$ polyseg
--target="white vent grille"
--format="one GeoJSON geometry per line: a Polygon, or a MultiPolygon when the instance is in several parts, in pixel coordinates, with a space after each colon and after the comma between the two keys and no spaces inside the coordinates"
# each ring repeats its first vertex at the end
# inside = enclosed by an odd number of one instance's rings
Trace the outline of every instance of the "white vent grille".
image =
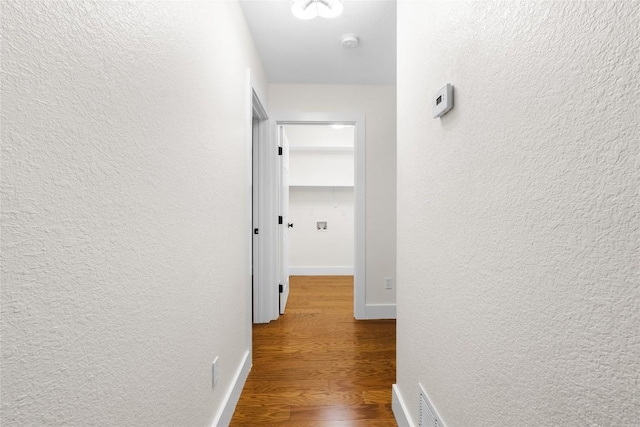
{"type": "Polygon", "coordinates": [[[419,405],[419,427],[444,427],[444,426],[432,405],[428,396],[422,385],[423,384],[419,384],[420,388],[419,405]]]}

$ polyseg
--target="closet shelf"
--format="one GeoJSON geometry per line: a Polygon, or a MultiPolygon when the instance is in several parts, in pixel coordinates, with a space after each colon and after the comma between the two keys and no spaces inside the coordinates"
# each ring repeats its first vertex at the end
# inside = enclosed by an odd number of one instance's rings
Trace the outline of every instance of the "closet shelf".
{"type": "Polygon", "coordinates": [[[352,188],[355,186],[352,184],[290,184],[289,187],[301,188],[312,187],[325,187],[332,188],[330,187],[348,188],[352,188]]]}
{"type": "Polygon", "coordinates": [[[336,146],[290,146],[288,151],[314,151],[319,152],[328,151],[353,152],[355,147],[336,146]]]}

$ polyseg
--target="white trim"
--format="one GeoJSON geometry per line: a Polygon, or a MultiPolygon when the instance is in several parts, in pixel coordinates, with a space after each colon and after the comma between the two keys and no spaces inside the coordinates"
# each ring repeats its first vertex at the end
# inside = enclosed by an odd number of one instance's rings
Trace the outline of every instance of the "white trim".
{"type": "Polygon", "coordinates": [[[354,318],[359,319],[364,318],[366,310],[365,306],[366,302],[366,200],[365,196],[366,192],[366,126],[364,113],[362,114],[359,121],[354,128],[355,136],[355,179],[354,183],[355,217],[355,247],[354,262],[355,266],[354,279],[354,318]]]}
{"type": "Polygon", "coordinates": [[[250,216],[250,223],[248,228],[255,254],[257,251],[252,267],[250,259],[250,277],[253,273],[253,288],[250,292],[253,296],[252,304],[253,322],[258,323],[267,323],[278,318],[278,295],[277,260],[276,254],[277,242],[277,226],[274,220],[277,216],[277,197],[275,192],[277,167],[276,142],[272,137],[272,127],[268,115],[255,84],[248,71],[248,94],[250,105],[250,115],[247,129],[249,145],[249,153],[248,166],[251,173],[257,171],[258,188],[256,189],[257,203],[253,200],[251,188],[253,181],[251,174],[249,193],[251,216],[257,204],[257,226],[259,233],[256,237],[252,232],[253,224],[250,216]],[[257,163],[253,166],[254,147],[253,146],[255,137],[257,163]],[[254,129],[253,118],[259,120],[254,129]]]}
{"type": "MultiPolygon", "coordinates": [[[[278,271],[277,264],[278,227],[277,222],[278,208],[276,188],[278,180],[277,155],[277,141],[272,138],[273,127],[265,112],[259,123],[259,136],[260,152],[259,156],[260,182],[260,218],[259,222],[261,278],[260,288],[264,289],[264,299],[262,303],[263,323],[277,319],[279,315],[278,271]]],[[[254,96],[258,103],[262,104],[255,91],[254,96]]]]}
{"type": "Polygon", "coordinates": [[[245,141],[246,161],[245,166],[246,170],[245,197],[246,208],[245,209],[245,220],[246,258],[246,275],[247,279],[246,288],[245,306],[246,312],[246,349],[252,349],[252,321],[253,301],[251,296],[253,291],[252,286],[252,263],[253,259],[252,246],[253,237],[252,228],[253,218],[252,175],[253,137],[252,139],[253,127],[253,88],[251,70],[247,67],[246,74],[246,92],[245,97],[247,104],[245,108],[246,113],[245,122],[245,141]]]}
{"type": "Polygon", "coordinates": [[[365,309],[365,317],[361,320],[386,319],[396,319],[396,304],[366,304],[365,309]]]}
{"type": "Polygon", "coordinates": [[[354,273],[354,268],[351,266],[342,267],[338,266],[331,266],[327,267],[290,267],[290,275],[293,276],[352,276],[354,273]]]}
{"type": "Polygon", "coordinates": [[[232,384],[223,400],[223,405],[214,418],[213,422],[210,426],[215,427],[220,427],[229,425],[234,413],[245,383],[251,369],[251,353],[247,350],[244,355],[243,360],[237,371],[232,384]]]}
{"type": "Polygon", "coordinates": [[[342,124],[354,126],[355,149],[354,212],[355,221],[354,276],[354,318],[359,319],[366,319],[366,299],[365,295],[366,289],[366,200],[365,196],[366,190],[366,118],[364,113],[354,112],[321,113],[313,112],[280,112],[272,115],[276,125],[297,124],[342,124]]]}
{"type": "Polygon", "coordinates": [[[401,393],[397,384],[392,384],[392,409],[396,422],[399,427],[415,427],[411,420],[409,413],[402,397],[401,393]]]}

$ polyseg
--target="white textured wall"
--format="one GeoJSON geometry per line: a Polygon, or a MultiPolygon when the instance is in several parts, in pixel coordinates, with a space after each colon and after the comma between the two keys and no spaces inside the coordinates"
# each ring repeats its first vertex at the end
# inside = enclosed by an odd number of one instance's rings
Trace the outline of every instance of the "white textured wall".
{"type": "Polygon", "coordinates": [[[400,0],[398,24],[398,384],[413,418],[417,422],[418,381],[423,383],[448,426],[638,426],[640,422],[640,231],[639,227],[640,55],[640,2],[412,2],[400,0]],[[431,118],[430,97],[448,81],[455,86],[455,108],[439,121],[431,118]]]}
{"type": "Polygon", "coordinates": [[[338,112],[345,111],[364,112],[366,116],[366,281],[366,304],[395,304],[395,291],[384,290],[384,277],[395,277],[396,265],[396,141],[396,86],[269,84],[270,112],[338,112]]]}
{"type": "Polygon", "coordinates": [[[236,2],[66,2],[2,1],[2,380],[0,424],[8,426],[193,426],[210,424],[249,345],[249,299],[247,213],[246,68],[252,66],[256,80],[265,86],[241,10],[236,2]],[[220,381],[215,391],[211,388],[211,361],[220,355],[220,381]]]}
{"type": "Polygon", "coordinates": [[[290,192],[290,220],[295,226],[289,231],[290,241],[290,264],[291,268],[302,267],[354,267],[354,192],[352,187],[343,188],[335,187],[291,187],[290,192]],[[327,221],[327,231],[317,231],[317,221],[327,221]]]}

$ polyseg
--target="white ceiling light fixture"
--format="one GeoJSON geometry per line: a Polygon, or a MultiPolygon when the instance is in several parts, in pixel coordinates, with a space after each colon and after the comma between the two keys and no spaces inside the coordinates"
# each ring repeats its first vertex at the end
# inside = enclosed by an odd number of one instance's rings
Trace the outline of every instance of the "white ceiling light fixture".
{"type": "Polygon", "coordinates": [[[351,49],[356,48],[359,44],[359,38],[354,34],[346,34],[341,37],[341,45],[345,48],[351,49]]]}
{"type": "Polygon", "coordinates": [[[333,18],[339,16],[343,11],[343,0],[291,0],[291,9],[294,16],[300,19],[307,20],[313,19],[319,16],[325,18],[333,18]]]}

